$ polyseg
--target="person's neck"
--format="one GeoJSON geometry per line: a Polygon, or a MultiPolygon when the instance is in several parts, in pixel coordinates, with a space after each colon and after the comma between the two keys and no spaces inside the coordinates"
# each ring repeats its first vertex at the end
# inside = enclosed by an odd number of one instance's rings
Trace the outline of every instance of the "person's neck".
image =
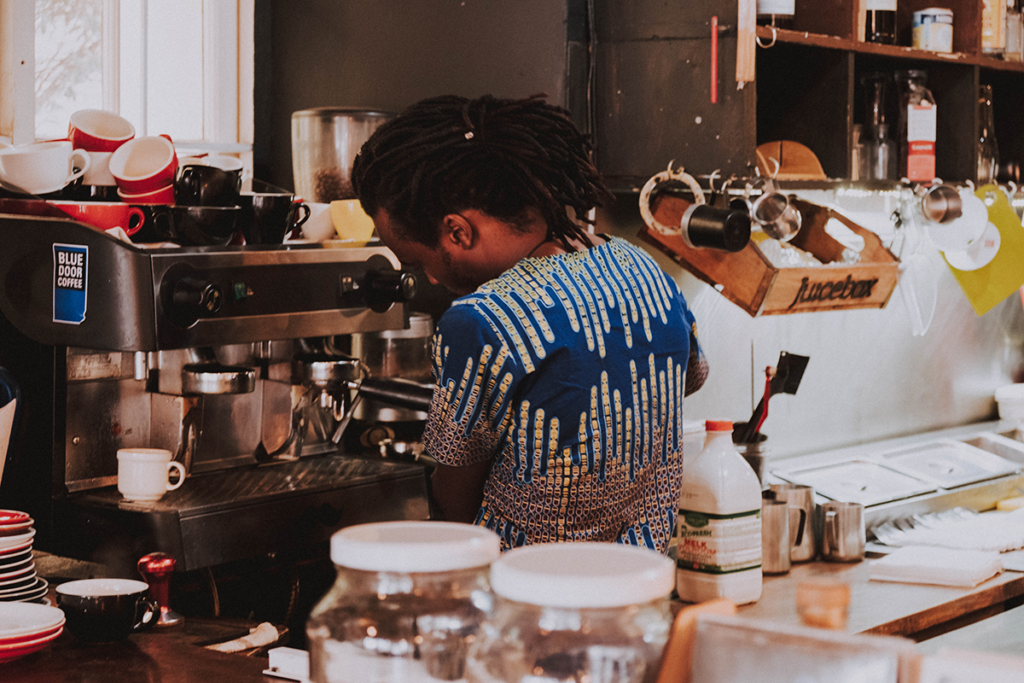
{"type": "Polygon", "coordinates": [[[533,257],[538,258],[574,252],[584,251],[589,248],[605,242],[606,240],[596,235],[592,235],[591,244],[587,244],[583,240],[577,239],[569,239],[568,244],[571,249],[566,249],[566,246],[559,240],[547,236],[543,237],[525,258],[533,257]]]}

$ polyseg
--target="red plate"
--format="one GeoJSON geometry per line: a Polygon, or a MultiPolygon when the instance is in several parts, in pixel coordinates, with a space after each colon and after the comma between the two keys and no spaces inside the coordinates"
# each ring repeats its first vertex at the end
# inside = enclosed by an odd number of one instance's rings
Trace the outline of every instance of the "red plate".
{"type": "Polygon", "coordinates": [[[33,604],[21,603],[0,603],[0,637],[7,639],[33,634],[48,632],[63,624],[65,620],[65,613],[58,608],[33,604]]]}
{"type": "Polygon", "coordinates": [[[0,510],[0,525],[4,525],[23,522],[31,519],[28,513],[14,510],[0,510]]]}
{"type": "Polygon", "coordinates": [[[53,626],[46,628],[36,632],[5,638],[0,638],[0,647],[14,645],[36,640],[52,635],[57,634],[62,630],[64,623],[63,621],[53,626]]]}
{"type": "Polygon", "coordinates": [[[62,634],[63,626],[56,631],[37,639],[9,645],[0,645],[0,662],[5,662],[20,658],[41,650],[62,634]]]}

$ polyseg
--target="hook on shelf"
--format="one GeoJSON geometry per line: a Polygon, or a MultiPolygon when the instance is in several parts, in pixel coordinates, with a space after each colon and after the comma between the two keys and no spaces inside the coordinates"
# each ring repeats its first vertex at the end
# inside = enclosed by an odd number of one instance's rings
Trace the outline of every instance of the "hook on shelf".
{"type": "Polygon", "coordinates": [[[755,40],[758,46],[764,49],[772,48],[776,44],[777,38],[777,30],[775,26],[771,26],[772,36],[771,41],[767,44],[762,43],[760,36],[755,36],[755,40]]]}

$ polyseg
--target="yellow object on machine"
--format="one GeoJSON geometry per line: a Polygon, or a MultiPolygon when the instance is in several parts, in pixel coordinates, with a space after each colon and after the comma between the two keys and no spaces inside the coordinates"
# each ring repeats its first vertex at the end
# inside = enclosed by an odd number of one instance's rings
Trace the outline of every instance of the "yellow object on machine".
{"type": "Polygon", "coordinates": [[[1018,496],[998,501],[995,508],[1000,511],[1013,511],[1024,507],[1024,496],[1018,496]]]}

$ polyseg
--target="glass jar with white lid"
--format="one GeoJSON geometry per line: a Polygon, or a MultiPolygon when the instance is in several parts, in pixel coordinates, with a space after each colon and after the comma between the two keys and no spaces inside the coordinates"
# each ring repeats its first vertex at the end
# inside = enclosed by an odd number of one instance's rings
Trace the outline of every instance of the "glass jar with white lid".
{"type": "Polygon", "coordinates": [[[366,524],[345,528],[331,536],[331,557],[337,568],[337,581],[312,611],[306,625],[310,656],[310,680],[315,683],[426,683],[463,680],[466,652],[493,603],[488,580],[488,566],[500,555],[499,538],[493,531],[473,525],[434,521],[405,521],[366,524]]]}
{"type": "Polygon", "coordinates": [[[563,683],[585,681],[608,683],[655,682],[662,653],[672,622],[668,598],[673,588],[675,576],[674,562],[654,551],[627,545],[607,543],[561,543],[529,546],[508,551],[491,567],[491,581],[496,603],[470,650],[466,671],[469,683],[563,683]]]}

